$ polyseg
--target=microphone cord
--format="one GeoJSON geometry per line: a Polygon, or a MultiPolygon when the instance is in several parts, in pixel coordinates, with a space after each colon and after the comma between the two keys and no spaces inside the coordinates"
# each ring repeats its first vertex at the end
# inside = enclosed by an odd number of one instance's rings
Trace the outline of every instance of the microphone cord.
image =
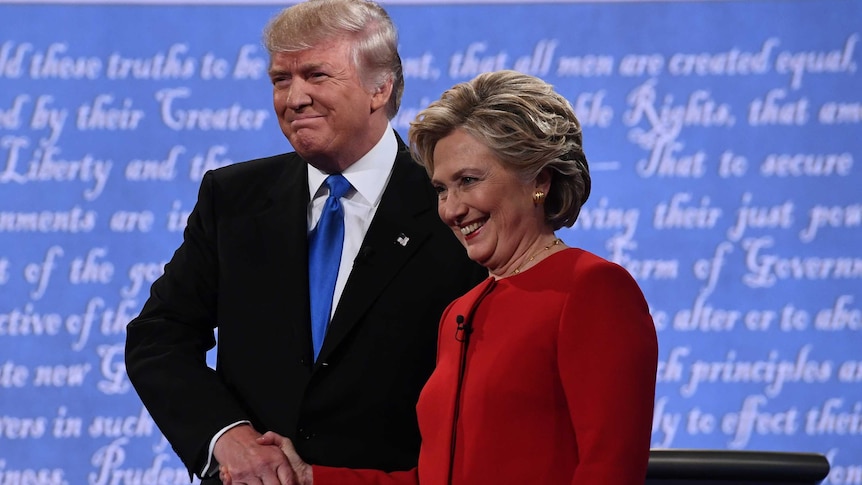
{"type": "Polygon", "coordinates": [[[456,315],[456,322],[458,325],[456,329],[456,340],[458,340],[458,333],[462,332],[463,339],[461,339],[460,358],[452,424],[450,444],[450,454],[447,484],[451,485],[454,471],[454,465],[457,429],[460,411],[460,405],[463,381],[465,375],[467,359],[467,351],[470,335],[473,330],[472,325],[474,316],[479,306],[484,298],[491,293],[496,285],[496,279],[490,279],[490,281],[476,300],[467,315],[466,320],[463,315],[456,315]]]}

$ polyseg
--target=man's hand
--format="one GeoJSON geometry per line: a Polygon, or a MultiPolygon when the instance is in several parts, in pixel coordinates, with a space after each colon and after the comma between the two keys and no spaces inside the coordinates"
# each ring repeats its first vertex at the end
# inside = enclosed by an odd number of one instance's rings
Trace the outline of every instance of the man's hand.
{"type": "Polygon", "coordinates": [[[226,485],[299,485],[286,454],[274,443],[264,441],[262,436],[251,425],[239,425],[225,432],[216,442],[213,453],[220,466],[220,477],[226,485]]]}

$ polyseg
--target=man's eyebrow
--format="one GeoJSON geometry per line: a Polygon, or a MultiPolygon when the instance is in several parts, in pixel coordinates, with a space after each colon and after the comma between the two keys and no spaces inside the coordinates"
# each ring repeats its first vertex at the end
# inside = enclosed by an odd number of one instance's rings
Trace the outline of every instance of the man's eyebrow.
{"type": "Polygon", "coordinates": [[[331,68],[331,64],[324,62],[309,62],[298,65],[295,69],[288,69],[270,68],[269,71],[270,75],[275,74],[282,74],[289,73],[292,71],[298,72],[302,72],[302,73],[316,70],[323,69],[331,68]]]}

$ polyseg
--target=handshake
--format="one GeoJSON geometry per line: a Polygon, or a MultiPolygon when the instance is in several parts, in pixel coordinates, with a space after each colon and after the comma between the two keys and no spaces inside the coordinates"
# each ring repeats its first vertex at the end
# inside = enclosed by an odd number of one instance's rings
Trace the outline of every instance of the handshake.
{"type": "Polygon", "coordinates": [[[290,439],[270,431],[260,436],[250,425],[240,425],[227,431],[216,443],[215,455],[219,462],[219,477],[224,485],[313,485],[312,467],[301,459],[290,439]]]}

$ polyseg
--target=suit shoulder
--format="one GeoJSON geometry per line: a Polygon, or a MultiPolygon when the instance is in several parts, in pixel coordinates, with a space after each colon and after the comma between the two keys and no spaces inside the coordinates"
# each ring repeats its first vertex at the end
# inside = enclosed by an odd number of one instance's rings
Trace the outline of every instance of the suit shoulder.
{"type": "Polygon", "coordinates": [[[290,153],[236,163],[207,172],[202,180],[200,196],[212,197],[213,203],[225,214],[250,210],[266,204],[272,194],[281,193],[294,187],[308,187],[296,181],[305,180],[305,163],[297,154],[290,153]]]}
{"type": "Polygon", "coordinates": [[[622,269],[622,267],[617,264],[589,251],[576,247],[572,247],[565,251],[562,251],[561,254],[572,267],[582,270],[593,267],[616,267],[622,269]]]}
{"type": "Polygon", "coordinates": [[[621,290],[625,288],[641,292],[640,286],[630,272],[621,265],[585,250],[576,248],[571,248],[561,254],[567,254],[569,271],[559,271],[560,275],[569,280],[569,285],[587,285],[595,288],[602,287],[612,287],[621,290]]]}
{"type": "Polygon", "coordinates": [[[282,175],[286,169],[295,164],[292,162],[301,162],[303,168],[305,165],[296,153],[291,152],[268,157],[244,161],[236,163],[210,171],[208,175],[212,177],[216,183],[220,185],[231,184],[244,184],[258,180],[272,180],[282,175]]]}
{"type": "Polygon", "coordinates": [[[398,167],[413,181],[427,185],[429,192],[431,191],[430,179],[424,167],[418,164],[411,156],[408,151],[400,151],[395,162],[398,167]]]}
{"type": "Polygon", "coordinates": [[[638,285],[627,269],[617,263],[606,259],[591,252],[578,248],[572,248],[560,254],[567,259],[562,263],[572,269],[568,271],[558,273],[576,281],[580,281],[592,279],[623,281],[638,285]]]}

